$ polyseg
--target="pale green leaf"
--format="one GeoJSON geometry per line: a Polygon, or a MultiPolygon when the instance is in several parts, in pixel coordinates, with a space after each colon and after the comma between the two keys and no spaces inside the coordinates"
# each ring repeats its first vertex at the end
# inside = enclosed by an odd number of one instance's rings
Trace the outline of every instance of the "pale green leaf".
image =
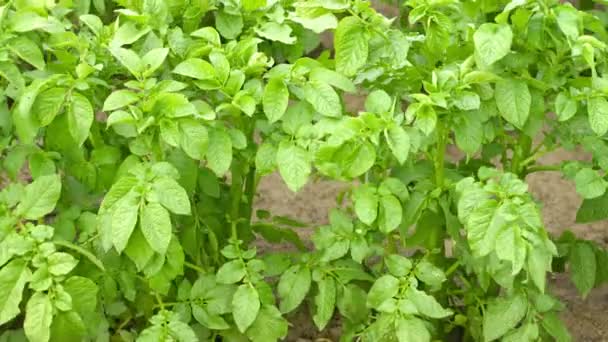
{"type": "Polygon", "coordinates": [[[142,210],[140,226],[143,234],[150,246],[154,251],[163,255],[165,254],[169,245],[172,235],[172,226],[169,212],[162,206],[158,203],[152,202],[143,206],[142,210]]]}
{"type": "Polygon", "coordinates": [[[137,221],[140,202],[139,196],[138,196],[133,193],[129,193],[118,201],[112,208],[111,219],[111,230],[112,242],[118,253],[121,253],[126,247],[130,237],[136,225],[137,221]]]}
{"type": "Polygon", "coordinates": [[[517,325],[524,317],[526,315],[528,303],[524,295],[518,293],[509,297],[503,297],[494,299],[488,304],[483,317],[483,335],[485,341],[493,341],[503,336],[517,325]]]}
{"type": "Polygon", "coordinates": [[[484,23],[478,28],[473,37],[475,45],[475,55],[478,61],[484,66],[488,66],[500,60],[510,52],[513,36],[510,26],[504,24],[484,23]]]}
{"type": "Polygon", "coordinates": [[[496,83],[495,96],[497,106],[502,117],[517,128],[523,128],[530,114],[531,102],[531,95],[528,86],[525,81],[510,79],[502,79],[496,83]]]}
{"type": "Polygon", "coordinates": [[[565,92],[560,92],[557,96],[555,100],[555,110],[559,121],[567,121],[575,115],[577,111],[577,102],[573,99],[565,92]]]}
{"type": "Polygon", "coordinates": [[[68,112],[68,126],[70,133],[78,145],[81,146],[88,137],[90,128],[93,122],[94,116],[92,105],[86,97],[79,93],[75,92],[72,96],[68,112]]]}
{"type": "Polygon", "coordinates": [[[366,64],[368,56],[368,37],[367,30],[362,21],[358,17],[349,16],[340,21],[335,32],[334,40],[336,67],[337,71],[347,76],[353,76],[361,68],[366,64]]]}
{"type": "Polygon", "coordinates": [[[186,190],[176,181],[168,177],[161,177],[154,181],[152,185],[152,189],[156,194],[159,201],[165,208],[174,213],[180,215],[188,215],[191,213],[190,206],[190,201],[186,190]]]}
{"type": "Polygon", "coordinates": [[[138,101],[139,99],[138,95],[132,91],[122,89],[124,90],[118,90],[111,93],[106,99],[103,106],[102,111],[112,111],[126,106],[134,103],[138,101]]]}
{"type": "Polygon", "coordinates": [[[45,67],[45,63],[44,58],[40,49],[35,43],[24,35],[22,35],[10,40],[9,39],[7,46],[9,50],[17,55],[18,57],[40,70],[43,70],[45,67]]]}
{"type": "Polygon", "coordinates": [[[598,135],[602,136],[608,132],[608,101],[603,97],[593,97],[588,100],[588,109],[589,123],[593,131],[598,135]]]}
{"type": "Polygon", "coordinates": [[[264,90],[262,101],[264,112],[271,123],[278,121],[285,113],[287,109],[289,100],[289,92],[283,80],[279,78],[271,78],[269,81],[264,90]]]}
{"type": "Polygon", "coordinates": [[[327,276],[317,282],[318,290],[317,294],[314,299],[315,307],[315,312],[313,316],[313,320],[316,326],[319,330],[323,330],[327,325],[333,315],[336,301],[336,283],[332,277],[327,276]]]}
{"type": "Polygon", "coordinates": [[[260,300],[258,292],[251,284],[244,284],[239,286],[232,299],[232,309],[233,317],[239,331],[244,332],[249,328],[255,320],[260,310],[260,300]]]}
{"type": "Polygon", "coordinates": [[[340,101],[340,98],[334,89],[328,84],[313,78],[304,87],[304,96],[307,102],[308,102],[312,105],[314,109],[322,115],[330,117],[338,117],[342,115],[342,105],[340,101]]]}
{"type": "Polygon", "coordinates": [[[16,213],[23,216],[25,219],[34,220],[43,217],[53,211],[61,193],[61,180],[59,175],[47,175],[39,177],[25,188],[25,193],[16,209],[16,213]]]}
{"type": "Polygon", "coordinates": [[[26,307],[25,318],[23,325],[24,330],[26,335],[30,341],[43,342],[49,341],[50,337],[50,329],[53,318],[53,306],[49,297],[46,293],[35,292],[29,300],[26,307]]]}
{"type": "Polygon", "coordinates": [[[277,151],[276,158],[280,174],[290,190],[296,192],[304,186],[307,182],[308,178],[311,173],[311,169],[310,158],[307,151],[302,148],[287,141],[281,142],[277,151]]]}
{"type": "Polygon", "coordinates": [[[403,128],[399,126],[394,126],[385,131],[385,137],[391,151],[399,163],[399,164],[403,164],[407,159],[409,154],[410,146],[410,138],[403,128]]]}
{"type": "Polygon", "coordinates": [[[215,70],[212,65],[208,62],[198,58],[191,58],[182,62],[176,66],[172,72],[177,74],[196,79],[201,80],[209,80],[215,78],[215,70]]]}
{"type": "Polygon", "coordinates": [[[232,150],[232,141],[230,135],[223,129],[213,129],[209,131],[209,143],[206,154],[207,166],[210,169],[218,176],[223,176],[229,169],[232,162],[233,153],[232,150]]]}
{"type": "Polygon", "coordinates": [[[571,276],[573,282],[581,294],[584,299],[595,286],[597,265],[595,255],[591,246],[585,242],[576,242],[571,249],[569,257],[571,276]]]}
{"type": "Polygon", "coordinates": [[[21,302],[25,285],[29,280],[31,276],[31,272],[27,266],[28,261],[21,259],[14,259],[0,269],[0,325],[4,324],[17,316],[20,312],[19,306],[21,302]]]}
{"type": "Polygon", "coordinates": [[[280,306],[281,312],[286,313],[291,312],[300,305],[308,293],[311,285],[311,270],[300,265],[294,265],[285,271],[280,278],[277,289],[280,300],[281,298],[280,306]]]}

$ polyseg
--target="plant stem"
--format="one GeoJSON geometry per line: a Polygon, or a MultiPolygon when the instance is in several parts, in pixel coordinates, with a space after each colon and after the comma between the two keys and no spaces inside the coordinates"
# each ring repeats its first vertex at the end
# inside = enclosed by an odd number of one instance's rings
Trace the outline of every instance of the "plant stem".
{"type": "Polygon", "coordinates": [[[230,213],[230,217],[232,232],[232,238],[236,240],[238,238],[237,229],[237,225],[239,221],[240,216],[240,212],[241,200],[243,189],[243,180],[242,165],[238,160],[234,160],[231,169],[231,175],[232,177],[230,191],[231,204],[230,213]]]}
{"type": "Polygon", "coordinates": [[[191,263],[187,261],[184,261],[184,266],[185,266],[196,271],[200,273],[205,273],[205,270],[201,267],[191,263]]]}
{"type": "Polygon", "coordinates": [[[532,140],[526,134],[520,133],[516,144],[513,148],[513,156],[511,160],[511,172],[521,177],[523,173],[524,169],[522,163],[523,160],[527,159],[530,153],[532,140]]]}
{"type": "Polygon", "coordinates": [[[532,165],[526,169],[526,175],[532,173],[536,172],[549,171],[561,171],[563,166],[559,165],[532,165]]]}
{"type": "Polygon", "coordinates": [[[444,179],[445,155],[447,143],[447,138],[446,129],[442,121],[438,119],[436,128],[437,144],[434,158],[435,178],[436,185],[438,188],[442,188],[444,184],[444,179]]]}

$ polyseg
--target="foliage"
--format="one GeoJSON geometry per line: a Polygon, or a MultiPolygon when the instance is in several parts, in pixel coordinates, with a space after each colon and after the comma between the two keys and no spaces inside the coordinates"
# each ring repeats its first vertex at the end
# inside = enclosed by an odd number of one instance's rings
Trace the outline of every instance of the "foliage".
{"type": "Polygon", "coordinates": [[[338,314],[343,341],[502,340],[506,341],[571,340],[558,316],[563,305],[547,291],[546,274],[568,270],[583,296],[608,279],[608,255],[600,246],[567,233],[557,239],[547,235],[538,204],[528,192],[525,176],[535,172],[556,171],[574,182],[583,201],[576,220],[583,223],[607,219],[608,94],[606,14],[579,10],[560,1],[406,0],[398,20],[387,19],[362,0],[114,0],[35,1],[10,0],[0,7],[0,169],[5,179],[0,192],[0,322],[3,341],[117,341],[278,340],[286,337],[292,312],[309,305],[311,319],[320,331],[336,323],[331,319],[338,314]],[[307,224],[262,210],[254,213],[253,204],[259,179],[277,170],[291,191],[298,191],[315,176],[347,184],[325,226],[316,228],[311,251],[296,232],[307,224]],[[590,161],[566,161],[558,165],[541,165],[539,157],[559,148],[585,150],[593,156],[590,161]],[[257,255],[256,239],[293,244],[292,252],[257,255]],[[334,55],[319,45],[322,32],[334,32],[334,55]],[[366,97],[364,108],[352,113],[345,105],[354,96],[366,97]],[[447,147],[454,143],[463,158],[447,158],[447,147]]]}

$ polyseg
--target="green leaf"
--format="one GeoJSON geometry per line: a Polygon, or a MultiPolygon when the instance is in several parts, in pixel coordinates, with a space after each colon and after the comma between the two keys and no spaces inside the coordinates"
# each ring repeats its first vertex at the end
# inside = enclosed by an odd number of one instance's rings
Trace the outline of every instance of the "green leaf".
{"type": "Polygon", "coordinates": [[[503,24],[483,23],[476,31],[473,37],[475,45],[475,54],[477,61],[484,66],[488,66],[496,62],[506,56],[510,51],[513,38],[513,34],[509,25],[503,24]]]}
{"type": "Polygon", "coordinates": [[[593,131],[598,135],[602,136],[608,132],[608,102],[605,98],[601,97],[596,97],[588,99],[588,107],[589,123],[593,131]]]}
{"type": "Polygon", "coordinates": [[[300,305],[308,293],[311,285],[311,273],[309,269],[300,265],[294,265],[285,271],[280,278],[277,289],[280,300],[281,298],[280,307],[282,313],[287,313],[292,311],[300,305]]]}
{"type": "Polygon", "coordinates": [[[267,4],[267,0],[243,0],[242,3],[243,8],[247,11],[254,11],[261,8],[266,6],[267,4]]]}
{"type": "Polygon", "coordinates": [[[379,199],[375,188],[368,184],[364,184],[354,190],[353,194],[354,208],[358,218],[365,224],[370,225],[377,219],[378,212],[379,199]]]}
{"type": "Polygon", "coordinates": [[[495,96],[497,106],[502,117],[517,128],[522,129],[524,126],[530,114],[531,102],[531,94],[525,81],[506,78],[501,80],[496,83],[495,96]]]}
{"type": "Polygon", "coordinates": [[[568,330],[568,329],[555,312],[551,312],[543,314],[542,325],[545,331],[554,338],[556,342],[570,342],[572,339],[568,330]]]}
{"type": "Polygon", "coordinates": [[[434,130],[436,126],[437,120],[437,115],[434,109],[429,105],[422,105],[416,112],[416,117],[415,126],[427,136],[431,134],[434,130]]]}
{"type": "Polygon", "coordinates": [[[312,80],[316,80],[330,85],[343,91],[353,93],[357,90],[354,84],[350,79],[339,73],[335,71],[321,67],[318,67],[311,70],[309,77],[312,80]]]}
{"type": "Polygon", "coordinates": [[[32,108],[32,112],[37,113],[37,117],[42,127],[49,125],[59,113],[64,103],[67,90],[64,88],[51,88],[38,94],[32,108]]]}
{"type": "Polygon", "coordinates": [[[577,172],[575,178],[576,190],[583,198],[587,199],[591,199],[599,197],[603,195],[606,191],[608,184],[599,174],[598,172],[590,168],[584,168],[577,172]]]}
{"type": "Polygon", "coordinates": [[[468,154],[472,154],[478,151],[481,147],[483,140],[483,126],[481,121],[476,116],[478,112],[464,112],[458,119],[453,126],[456,143],[461,150],[468,154]]]}
{"type": "Polygon", "coordinates": [[[258,292],[251,284],[244,284],[239,286],[232,299],[232,309],[233,317],[239,331],[244,333],[255,320],[260,310],[260,301],[258,292]]]}
{"type": "Polygon", "coordinates": [[[593,288],[595,284],[597,265],[595,255],[592,247],[588,243],[582,242],[577,242],[572,247],[569,256],[571,278],[583,298],[585,298],[593,288]]]}
{"type": "Polygon", "coordinates": [[[84,317],[93,313],[94,313],[97,306],[97,300],[98,288],[95,282],[91,279],[79,276],[72,276],[63,283],[64,289],[69,293],[72,298],[72,306],[74,310],[84,317]]]}
{"type": "Polygon", "coordinates": [[[154,181],[152,185],[153,190],[156,194],[159,201],[165,208],[174,213],[180,215],[188,215],[191,213],[189,197],[185,189],[176,181],[167,177],[161,177],[154,181]]]}
{"type": "Polygon", "coordinates": [[[376,160],[376,150],[374,146],[369,142],[365,142],[357,146],[352,152],[349,158],[350,165],[347,165],[346,176],[351,178],[355,178],[361,176],[371,168],[374,164],[376,160]]]}
{"type": "Polygon", "coordinates": [[[559,121],[563,122],[568,120],[576,114],[577,110],[577,102],[573,99],[565,92],[560,92],[557,96],[555,100],[555,110],[559,121]]]}
{"type": "Polygon", "coordinates": [[[340,21],[334,35],[334,42],[336,66],[337,71],[347,76],[354,76],[360,68],[366,64],[368,57],[368,37],[367,30],[363,23],[359,18],[350,16],[345,18],[340,21]]]}
{"type": "Polygon", "coordinates": [[[390,112],[392,108],[393,102],[391,98],[385,91],[381,90],[373,90],[367,97],[365,103],[365,107],[366,111],[379,114],[386,113],[390,112]]]}
{"type": "Polygon", "coordinates": [[[592,199],[585,199],[582,203],[577,212],[576,219],[576,223],[587,223],[599,221],[608,218],[608,192],[602,196],[592,199]]]}
{"type": "Polygon", "coordinates": [[[264,305],[261,309],[256,319],[247,331],[247,336],[254,342],[266,342],[282,340],[287,336],[288,330],[288,323],[282,316],[280,311],[274,306],[268,305],[264,305]]]}
{"type": "Polygon", "coordinates": [[[122,89],[124,90],[118,90],[111,93],[106,99],[103,106],[103,111],[113,111],[134,103],[138,101],[139,99],[138,95],[132,91],[122,89]]]}
{"type": "Polygon", "coordinates": [[[79,20],[83,23],[97,36],[100,34],[103,28],[103,23],[99,17],[94,15],[88,14],[87,14],[79,16],[79,20]]]}
{"type": "Polygon", "coordinates": [[[401,204],[397,198],[391,194],[387,196],[382,196],[379,201],[380,207],[379,228],[381,232],[387,234],[396,229],[402,221],[402,217],[403,213],[401,204]]]}
{"type": "Polygon", "coordinates": [[[19,306],[21,302],[24,288],[31,276],[31,272],[27,266],[27,261],[22,259],[14,259],[0,269],[0,325],[2,325],[16,317],[20,312],[19,306]]]}
{"type": "Polygon", "coordinates": [[[296,41],[296,37],[291,36],[292,28],[288,24],[284,23],[280,24],[276,22],[267,22],[258,27],[254,29],[257,34],[261,37],[265,38],[272,41],[277,41],[286,44],[294,44],[296,41]]]}
{"type": "Polygon", "coordinates": [[[209,80],[215,78],[215,70],[211,64],[201,59],[197,58],[191,58],[182,62],[176,66],[172,72],[184,76],[189,77],[200,80],[209,80]]]}
{"type": "Polygon", "coordinates": [[[68,119],[68,126],[70,133],[78,145],[81,146],[87,138],[94,118],[93,107],[86,97],[79,93],[75,92],[72,96],[68,112],[67,111],[68,119]]]}
{"type": "Polygon", "coordinates": [[[181,120],[179,126],[181,133],[181,139],[179,143],[184,152],[190,157],[197,160],[202,160],[206,153],[209,142],[209,135],[207,129],[202,125],[194,120],[181,120]]]}
{"type": "Polygon", "coordinates": [[[322,115],[330,117],[340,117],[342,114],[342,105],[340,101],[340,98],[334,89],[328,84],[313,78],[304,87],[304,97],[313,107],[316,111],[322,115]]]}
{"type": "Polygon", "coordinates": [[[390,149],[393,154],[399,163],[400,164],[404,164],[408,157],[410,148],[410,138],[403,128],[399,126],[394,126],[385,131],[385,136],[390,149]]]}
{"type": "Polygon", "coordinates": [[[583,27],[582,26],[582,18],[579,17],[579,12],[575,7],[562,5],[555,8],[556,17],[556,21],[560,29],[566,36],[572,40],[576,40],[579,35],[579,26],[583,27]]]}
{"type": "Polygon", "coordinates": [[[228,324],[221,316],[222,315],[210,314],[207,309],[198,305],[192,304],[192,313],[195,319],[201,324],[206,327],[210,329],[219,330],[229,329],[230,326],[228,324]]]}
{"type": "Polygon", "coordinates": [[[145,69],[145,74],[150,75],[160,67],[164,62],[169,52],[169,48],[157,48],[149,51],[142,57],[142,61],[145,69]]]}
{"type": "Polygon", "coordinates": [[[216,282],[223,284],[233,284],[238,282],[244,277],[246,273],[246,269],[243,261],[239,260],[232,260],[222,265],[218,270],[216,277],[216,282]]]}
{"type": "Polygon", "coordinates": [[[119,255],[126,247],[137,222],[138,214],[140,203],[139,197],[133,193],[129,193],[118,201],[112,208],[111,223],[111,229],[112,243],[119,255]]]}
{"type": "Polygon", "coordinates": [[[315,307],[315,312],[313,316],[313,321],[319,330],[323,330],[327,325],[333,315],[336,301],[336,285],[334,279],[328,276],[327,276],[317,282],[318,288],[318,292],[314,299],[315,307]]]}
{"type": "Polygon", "coordinates": [[[75,268],[79,261],[71,255],[67,253],[61,252],[56,252],[52,254],[47,258],[49,272],[54,275],[64,275],[68,273],[75,268]]]}
{"type": "Polygon", "coordinates": [[[163,255],[165,254],[169,245],[172,235],[172,226],[169,212],[162,206],[158,203],[152,202],[143,206],[142,210],[140,226],[143,234],[150,246],[154,251],[163,255]]]}
{"type": "Polygon", "coordinates": [[[395,254],[392,254],[386,257],[385,257],[384,261],[390,273],[396,277],[404,277],[409,273],[412,268],[412,263],[410,260],[403,256],[395,254]]]}
{"type": "Polygon", "coordinates": [[[216,12],[216,17],[215,26],[221,35],[227,39],[235,39],[241,32],[243,28],[243,19],[241,14],[236,14],[228,13],[224,10],[216,12]]]}
{"type": "Polygon", "coordinates": [[[308,152],[302,148],[287,141],[281,142],[277,151],[276,159],[281,176],[291,191],[296,192],[306,184],[311,171],[311,167],[308,152]]]}
{"type": "Polygon", "coordinates": [[[312,8],[314,9],[309,9],[297,11],[290,16],[290,20],[291,20],[300,24],[305,28],[314,32],[318,34],[328,30],[336,28],[338,25],[338,21],[335,15],[329,11],[318,8],[312,8]]]}
{"type": "Polygon", "coordinates": [[[53,211],[61,193],[61,180],[59,175],[47,175],[39,177],[25,188],[25,194],[16,209],[17,216],[18,214],[29,220],[35,220],[43,217],[53,211]]]}
{"type": "Polygon", "coordinates": [[[422,260],[415,266],[415,274],[418,279],[423,282],[431,286],[440,286],[446,279],[444,272],[439,268],[426,260],[422,260]]]}
{"type": "Polygon", "coordinates": [[[79,315],[73,311],[63,312],[59,311],[53,318],[51,329],[51,341],[64,342],[76,342],[81,341],[86,338],[87,330],[85,324],[79,315]]]}
{"type": "Polygon", "coordinates": [[[285,113],[287,109],[289,100],[289,92],[286,85],[281,78],[271,78],[269,81],[264,90],[262,102],[265,115],[271,123],[278,121],[285,113]]]}
{"type": "Polygon", "coordinates": [[[21,35],[13,39],[9,40],[7,46],[10,51],[16,54],[20,58],[33,66],[42,71],[45,67],[45,63],[43,55],[39,47],[31,40],[24,35],[21,35]]]}
{"type": "Polygon", "coordinates": [[[452,315],[452,311],[445,309],[438,303],[434,297],[426,294],[425,292],[417,290],[413,288],[409,288],[407,292],[407,297],[416,307],[419,313],[430,318],[436,318],[438,319],[447,317],[452,315]]]}
{"type": "Polygon", "coordinates": [[[496,254],[499,259],[511,261],[512,267],[512,274],[515,275],[521,270],[525,262],[526,254],[526,243],[521,236],[521,231],[517,225],[509,229],[504,230],[497,235],[496,240],[496,254]]]}
{"type": "Polygon", "coordinates": [[[228,170],[232,162],[233,153],[232,152],[232,141],[230,135],[223,129],[212,129],[209,133],[209,143],[206,155],[207,163],[207,167],[213,171],[219,177],[223,176],[228,170]]]}
{"type": "Polygon", "coordinates": [[[53,307],[50,299],[47,294],[40,292],[35,292],[29,300],[26,307],[25,318],[23,325],[24,330],[26,335],[30,341],[43,342],[50,340],[50,329],[53,318],[53,307]]]}
{"type": "Polygon", "coordinates": [[[66,241],[56,240],[53,244],[60,246],[70,249],[80,254],[88,259],[92,263],[96,266],[103,272],[106,272],[102,262],[93,254],[88,250],[84,248],[66,241]]]}
{"type": "Polygon", "coordinates": [[[431,342],[431,337],[430,333],[422,320],[412,317],[411,318],[401,317],[395,322],[396,326],[396,332],[397,338],[399,342],[431,342]]]}
{"type": "Polygon", "coordinates": [[[128,243],[126,248],[124,252],[131,260],[135,265],[138,271],[144,270],[146,266],[154,256],[155,254],[154,250],[150,246],[150,245],[143,234],[142,229],[135,229],[131,235],[128,243]]]}
{"type": "Polygon", "coordinates": [[[356,285],[350,283],[343,287],[337,301],[337,306],[342,316],[353,322],[360,322],[366,320],[369,314],[369,311],[366,306],[366,292],[356,285]]]}
{"type": "Polygon", "coordinates": [[[545,292],[545,288],[547,272],[551,270],[551,265],[552,255],[540,248],[530,248],[528,253],[528,257],[527,261],[528,265],[528,273],[534,283],[541,292],[545,292]]]}
{"type": "Polygon", "coordinates": [[[110,50],[111,54],[134,76],[137,78],[141,77],[141,73],[143,72],[144,66],[143,62],[139,56],[134,52],[130,50],[120,47],[111,47],[110,50]]]}
{"type": "Polygon", "coordinates": [[[396,278],[390,275],[383,275],[374,282],[368,293],[367,300],[367,307],[372,308],[377,308],[384,302],[389,299],[393,297],[398,293],[399,289],[399,279],[396,278]]]}
{"type": "Polygon", "coordinates": [[[488,303],[483,319],[483,335],[485,341],[492,341],[500,338],[516,326],[524,317],[526,315],[528,303],[524,295],[518,293],[506,298],[497,298],[488,303]]]}

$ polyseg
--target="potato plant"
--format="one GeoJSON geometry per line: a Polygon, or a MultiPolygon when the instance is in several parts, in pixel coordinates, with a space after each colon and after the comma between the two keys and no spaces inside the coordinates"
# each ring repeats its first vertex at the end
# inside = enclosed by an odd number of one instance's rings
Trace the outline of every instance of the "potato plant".
{"type": "Polygon", "coordinates": [[[564,305],[548,291],[547,275],[567,271],[583,297],[608,278],[608,254],[597,244],[566,233],[560,237],[550,236],[544,226],[539,204],[529,192],[525,176],[537,172],[558,172],[572,181],[583,200],[576,219],[583,223],[608,219],[608,140],[607,16],[589,3],[579,9],[556,0],[408,0],[401,4],[401,16],[389,19],[361,0],[10,0],[0,5],[0,172],[0,341],[276,341],[286,338],[295,311],[305,311],[319,331],[338,325],[342,341],[570,341],[570,335],[558,316],[564,305]],[[259,180],[275,171],[294,193],[314,179],[335,180],[345,185],[325,226],[317,227],[310,243],[297,235],[308,224],[253,207],[259,180]],[[546,166],[538,158],[559,148],[584,150],[591,158],[546,166]],[[257,254],[260,240],[293,245],[291,252],[257,254]],[[333,33],[332,51],[319,44],[323,32],[333,33]],[[344,106],[358,96],[366,99],[361,109],[344,106]],[[460,152],[447,154],[450,145],[460,152]]]}

